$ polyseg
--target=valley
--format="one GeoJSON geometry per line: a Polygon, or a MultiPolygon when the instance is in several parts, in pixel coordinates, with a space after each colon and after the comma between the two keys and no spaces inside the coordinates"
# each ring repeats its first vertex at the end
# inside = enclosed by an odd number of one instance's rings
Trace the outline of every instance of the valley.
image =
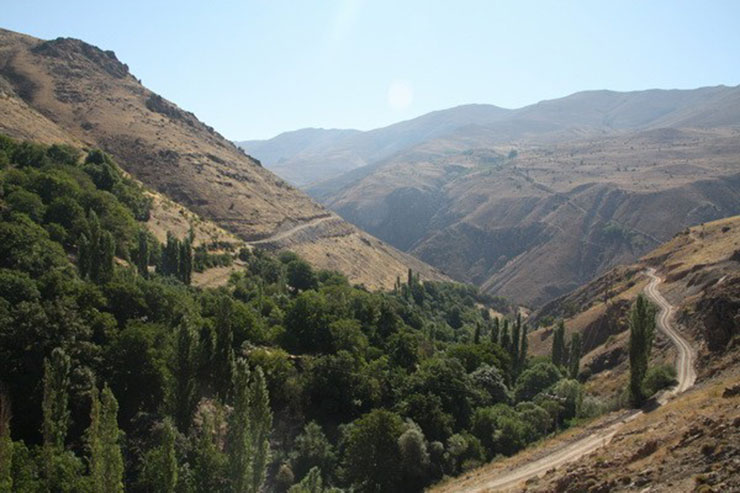
{"type": "MultiPolygon", "coordinates": [[[[535,308],[575,288],[617,264],[631,262],[685,227],[740,213],[740,143],[740,88],[716,87],[691,91],[585,92],[515,110],[478,105],[453,108],[374,131],[314,142],[310,153],[296,152],[299,164],[292,165],[289,146],[277,170],[301,168],[304,173],[347,148],[363,156],[364,167],[348,164],[345,174],[307,187],[308,192],[352,223],[445,272],[453,278],[478,285],[486,291],[535,308]]],[[[269,140],[254,148],[258,151],[272,144],[269,140]]],[[[268,168],[277,165],[266,160],[268,168]]]]}

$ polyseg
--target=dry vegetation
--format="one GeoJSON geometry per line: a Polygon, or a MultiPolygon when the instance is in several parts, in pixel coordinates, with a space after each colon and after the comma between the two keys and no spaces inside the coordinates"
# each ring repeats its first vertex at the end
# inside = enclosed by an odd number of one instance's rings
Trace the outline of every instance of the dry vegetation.
{"type": "MultiPolygon", "coordinates": [[[[61,141],[87,147],[100,147],[114,156],[125,170],[145,184],[246,242],[264,239],[331,213],[271,173],[193,115],[146,89],[113,54],[73,39],[42,40],[0,29],[0,131],[19,138],[29,138],[48,143],[61,141]]],[[[290,247],[304,252],[317,267],[338,269],[348,274],[351,281],[390,289],[397,274],[402,276],[410,265],[425,278],[442,278],[441,274],[430,267],[385,245],[378,249],[378,242],[337,218],[332,223],[310,228],[310,233],[269,247],[290,247]],[[346,253],[341,249],[330,250],[337,235],[354,248],[346,253]]],[[[160,218],[162,233],[174,217],[160,218]]],[[[181,221],[173,221],[172,227],[177,228],[181,221]]]]}

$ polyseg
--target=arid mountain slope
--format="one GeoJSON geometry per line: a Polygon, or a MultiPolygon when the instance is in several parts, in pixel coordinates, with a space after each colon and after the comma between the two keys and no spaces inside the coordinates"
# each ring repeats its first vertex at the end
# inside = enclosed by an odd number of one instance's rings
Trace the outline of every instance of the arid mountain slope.
{"type": "Polygon", "coordinates": [[[518,154],[509,153],[512,145],[466,148],[454,140],[437,139],[390,159],[365,176],[324,198],[326,204],[345,218],[373,234],[439,268],[455,278],[480,285],[487,291],[536,306],[579,286],[615,264],[630,262],[687,226],[740,213],[740,128],[716,128],[712,129],[667,129],[633,132],[547,144],[522,143],[516,146],[518,154]]]}
{"type": "Polygon", "coordinates": [[[284,133],[272,139],[261,141],[243,141],[236,144],[251,154],[259,157],[269,169],[294,184],[301,187],[321,182],[355,169],[376,163],[394,154],[431,139],[445,135],[467,126],[493,123],[505,117],[512,111],[490,105],[466,105],[446,110],[435,111],[417,118],[366,132],[354,130],[320,129],[305,129],[284,133]]]}
{"type": "Polygon", "coordinates": [[[354,281],[364,283],[369,287],[391,287],[396,277],[410,267],[427,277],[440,276],[433,269],[358,230],[267,170],[193,115],[146,89],[113,54],[74,39],[42,40],[0,29],[0,131],[16,137],[29,138],[44,142],[62,141],[100,147],[115,156],[124,168],[138,179],[247,241],[279,238],[273,242],[262,242],[263,247],[290,247],[319,267],[342,270],[354,281]],[[299,235],[280,234],[307,223],[311,225],[299,235]]]}
{"type": "MultiPolygon", "coordinates": [[[[579,491],[733,491],[740,487],[739,447],[740,425],[737,411],[740,401],[740,216],[736,216],[686,229],[632,265],[614,269],[587,285],[545,306],[530,319],[530,323],[565,316],[567,333],[581,332],[587,352],[581,361],[581,379],[586,379],[587,393],[601,395],[604,400],[612,400],[622,393],[628,381],[627,340],[627,311],[635,296],[643,290],[656,289],[665,302],[675,307],[660,323],[670,323],[695,357],[696,384],[674,398],[667,394],[656,400],[666,405],[649,404],[641,412],[618,410],[509,458],[503,458],[460,478],[452,479],[432,490],[478,492],[498,490],[503,483],[506,491],[531,491],[554,492],[579,491]],[[589,445],[589,452],[584,455],[575,450],[580,444],[589,445]],[[660,279],[648,274],[653,268],[660,279]],[[570,449],[573,454],[561,462],[570,449]]],[[[675,364],[677,349],[661,331],[657,336],[650,363],[675,364]]],[[[552,345],[552,327],[545,327],[529,334],[530,347],[536,356],[548,354],[552,345]]]]}

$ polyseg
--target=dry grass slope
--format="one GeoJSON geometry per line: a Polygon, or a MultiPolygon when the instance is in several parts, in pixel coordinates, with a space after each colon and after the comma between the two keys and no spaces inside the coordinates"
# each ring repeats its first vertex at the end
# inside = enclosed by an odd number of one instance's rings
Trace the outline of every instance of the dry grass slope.
{"type": "MultiPolygon", "coordinates": [[[[113,54],[75,39],[62,38],[46,41],[0,29],[0,131],[16,137],[33,138],[47,143],[62,141],[89,147],[100,147],[113,155],[130,174],[150,187],[246,241],[264,239],[331,213],[271,173],[193,115],[146,89],[113,54]]],[[[409,266],[426,278],[442,278],[436,270],[379,242],[338,218],[330,224],[322,224],[286,245],[281,243],[273,247],[288,246],[306,254],[317,267],[338,269],[347,273],[351,280],[374,287],[391,288],[396,275],[403,275],[409,266]],[[344,244],[353,246],[351,251],[330,250],[336,237],[345,237],[344,244]]]]}

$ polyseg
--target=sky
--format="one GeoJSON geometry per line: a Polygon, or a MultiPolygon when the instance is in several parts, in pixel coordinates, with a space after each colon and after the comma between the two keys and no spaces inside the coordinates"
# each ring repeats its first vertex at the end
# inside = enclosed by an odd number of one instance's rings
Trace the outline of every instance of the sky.
{"type": "Polygon", "coordinates": [[[541,1],[329,0],[151,1],[0,0],[0,27],[48,39],[62,36],[80,38],[103,49],[112,50],[147,87],[185,108],[232,140],[262,139],[303,127],[372,129],[459,104],[482,103],[515,108],[589,89],[631,90],[740,84],[740,1],[625,0],[541,1]]]}

